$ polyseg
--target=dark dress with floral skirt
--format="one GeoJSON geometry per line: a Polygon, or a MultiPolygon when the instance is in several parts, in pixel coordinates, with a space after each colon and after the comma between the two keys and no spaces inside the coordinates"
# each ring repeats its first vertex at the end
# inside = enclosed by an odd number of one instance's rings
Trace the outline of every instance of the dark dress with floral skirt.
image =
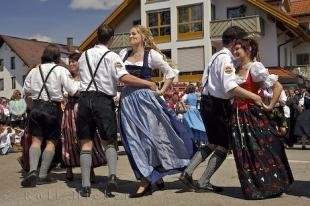
{"type": "MultiPolygon", "coordinates": [[[[239,99],[235,99],[233,106],[233,113],[231,118],[232,130],[232,147],[239,178],[241,186],[245,199],[262,199],[280,196],[289,186],[294,181],[284,148],[275,130],[269,122],[267,113],[249,100],[239,99]]],[[[257,93],[259,88],[259,84],[254,82],[250,73],[245,82],[239,85],[243,88],[254,93],[257,93]]]]}

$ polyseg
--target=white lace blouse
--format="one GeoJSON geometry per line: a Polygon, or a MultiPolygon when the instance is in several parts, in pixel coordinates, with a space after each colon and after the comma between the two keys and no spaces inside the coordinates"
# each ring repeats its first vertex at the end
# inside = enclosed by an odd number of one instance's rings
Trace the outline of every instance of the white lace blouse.
{"type": "MultiPolygon", "coordinates": [[[[162,55],[158,52],[152,49],[151,49],[149,53],[148,62],[148,66],[152,69],[160,69],[164,76],[164,79],[168,79],[173,78],[177,75],[179,71],[176,69],[172,69],[166,61],[164,60],[162,55]]],[[[127,60],[123,63],[125,63],[125,65],[130,65],[143,66],[143,61],[140,61],[133,63],[127,60]]],[[[124,58],[127,53],[129,49],[122,49],[119,54],[122,59],[124,58]]]]}
{"type": "Polygon", "coordinates": [[[253,62],[249,67],[248,73],[247,73],[245,77],[237,75],[236,76],[236,81],[239,85],[245,82],[248,77],[249,73],[250,73],[252,78],[254,82],[262,82],[264,86],[262,87],[267,88],[272,87],[278,79],[278,76],[273,74],[269,74],[269,72],[267,68],[260,62],[253,62]]]}

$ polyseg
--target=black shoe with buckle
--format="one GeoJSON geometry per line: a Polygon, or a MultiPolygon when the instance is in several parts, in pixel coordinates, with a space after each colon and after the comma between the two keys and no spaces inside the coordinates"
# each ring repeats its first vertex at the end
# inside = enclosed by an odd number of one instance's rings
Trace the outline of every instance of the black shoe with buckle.
{"type": "Polygon", "coordinates": [[[112,191],[116,191],[118,188],[117,183],[117,179],[116,175],[113,174],[109,176],[107,185],[105,191],[106,198],[107,197],[113,197],[116,196],[112,194],[112,191]]]}
{"type": "Polygon", "coordinates": [[[137,198],[145,196],[152,195],[152,188],[150,183],[143,191],[144,192],[130,194],[129,197],[130,198],[137,198]]]}
{"type": "Polygon", "coordinates": [[[190,188],[195,188],[193,179],[192,178],[188,173],[184,172],[183,172],[179,178],[180,181],[185,185],[190,188]]]}
{"type": "Polygon", "coordinates": [[[57,181],[57,180],[51,177],[48,176],[44,178],[40,178],[39,176],[37,183],[37,185],[41,185],[46,184],[56,183],[57,181]]]}
{"type": "Polygon", "coordinates": [[[223,191],[223,188],[221,187],[216,186],[212,184],[209,181],[206,185],[202,186],[197,185],[196,188],[196,192],[198,193],[209,192],[213,192],[218,193],[223,191]]]}
{"type": "Polygon", "coordinates": [[[91,187],[87,187],[89,186],[85,187],[82,187],[79,192],[80,196],[85,197],[90,197],[91,191],[91,187]]]}
{"type": "Polygon", "coordinates": [[[21,186],[26,187],[35,187],[37,184],[38,175],[38,171],[36,170],[32,170],[34,171],[29,172],[26,177],[22,180],[21,185],[21,186]]]}

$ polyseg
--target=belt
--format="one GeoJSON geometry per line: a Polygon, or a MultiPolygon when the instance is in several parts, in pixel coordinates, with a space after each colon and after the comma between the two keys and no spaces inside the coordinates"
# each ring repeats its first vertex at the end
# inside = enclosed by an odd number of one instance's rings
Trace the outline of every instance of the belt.
{"type": "Polygon", "coordinates": [[[53,105],[59,107],[61,106],[61,102],[50,100],[46,101],[41,99],[37,99],[32,101],[35,103],[48,104],[48,103],[53,105]]]}

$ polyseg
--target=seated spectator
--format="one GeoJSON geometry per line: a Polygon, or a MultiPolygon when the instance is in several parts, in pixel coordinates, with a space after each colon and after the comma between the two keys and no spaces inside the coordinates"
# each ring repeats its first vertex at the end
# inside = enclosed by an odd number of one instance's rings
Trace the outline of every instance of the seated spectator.
{"type": "Polygon", "coordinates": [[[12,151],[12,148],[10,136],[8,134],[12,132],[12,129],[10,128],[6,128],[2,125],[0,125],[0,155],[5,155],[12,151]]]}

